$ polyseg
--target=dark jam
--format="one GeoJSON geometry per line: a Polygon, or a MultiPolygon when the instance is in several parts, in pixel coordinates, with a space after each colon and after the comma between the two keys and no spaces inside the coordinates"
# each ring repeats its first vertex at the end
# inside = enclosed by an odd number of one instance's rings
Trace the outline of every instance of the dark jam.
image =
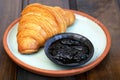
{"type": "Polygon", "coordinates": [[[58,40],[51,44],[51,46],[49,48],[49,52],[53,57],[54,59],[64,64],[79,63],[82,61],[86,60],[89,56],[89,47],[83,43],[77,40],[67,38],[63,38],[63,39],[58,40]]]}

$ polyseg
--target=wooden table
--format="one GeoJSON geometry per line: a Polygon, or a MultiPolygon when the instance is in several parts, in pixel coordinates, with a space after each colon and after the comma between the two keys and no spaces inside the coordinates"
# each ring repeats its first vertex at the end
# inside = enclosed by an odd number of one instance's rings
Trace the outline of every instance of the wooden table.
{"type": "Polygon", "coordinates": [[[58,80],[56,79],[61,80],[120,80],[120,40],[120,0],[0,0],[0,45],[0,80],[58,80]],[[77,10],[80,11],[84,12],[96,18],[102,22],[108,29],[111,35],[112,41],[111,49],[110,49],[109,53],[101,63],[94,68],[93,69],[81,74],[73,76],[57,78],[44,76],[35,74],[25,70],[18,66],[9,58],[4,49],[2,44],[2,40],[4,32],[10,23],[14,20],[20,16],[20,12],[26,5],[36,2],[48,5],[55,6],[60,6],[64,8],[77,10]]]}

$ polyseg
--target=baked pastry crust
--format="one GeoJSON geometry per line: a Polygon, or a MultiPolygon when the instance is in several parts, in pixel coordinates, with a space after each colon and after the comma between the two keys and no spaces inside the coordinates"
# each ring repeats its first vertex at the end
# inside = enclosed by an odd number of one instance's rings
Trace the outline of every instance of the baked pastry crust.
{"type": "Polygon", "coordinates": [[[18,27],[17,39],[18,45],[18,51],[21,53],[26,54],[30,54],[38,51],[40,47],[44,46],[45,41],[49,38],[56,34],[65,32],[68,26],[72,25],[74,23],[75,19],[74,13],[68,10],[65,10],[61,8],[56,6],[57,7],[53,7],[40,4],[36,3],[32,4],[31,4],[24,8],[23,12],[22,10],[20,21],[18,27]]]}

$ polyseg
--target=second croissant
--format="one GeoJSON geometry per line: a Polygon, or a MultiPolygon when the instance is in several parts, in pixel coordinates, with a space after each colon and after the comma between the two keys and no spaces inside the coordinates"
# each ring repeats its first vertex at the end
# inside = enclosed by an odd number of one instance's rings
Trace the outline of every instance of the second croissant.
{"type": "Polygon", "coordinates": [[[20,23],[19,21],[18,30],[17,36],[18,50],[19,52],[25,54],[30,54],[38,51],[40,47],[44,46],[45,41],[49,38],[56,34],[65,32],[68,26],[72,25],[74,23],[75,19],[74,13],[71,11],[62,9],[62,8],[55,6],[57,7],[53,7],[40,4],[36,3],[28,5],[26,8],[24,8],[21,14],[20,23]]]}

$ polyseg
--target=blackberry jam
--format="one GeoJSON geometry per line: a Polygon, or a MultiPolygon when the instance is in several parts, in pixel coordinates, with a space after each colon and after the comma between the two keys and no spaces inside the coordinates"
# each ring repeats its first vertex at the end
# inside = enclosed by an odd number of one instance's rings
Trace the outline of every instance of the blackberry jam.
{"type": "Polygon", "coordinates": [[[85,37],[81,35],[73,33],[61,33],[63,34],[59,34],[54,36],[47,41],[45,45],[45,52],[49,59],[56,63],[57,64],[63,65],[66,66],[70,66],[81,65],[87,62],[92,57],[94,50],[92,43],[85,37]]]}

